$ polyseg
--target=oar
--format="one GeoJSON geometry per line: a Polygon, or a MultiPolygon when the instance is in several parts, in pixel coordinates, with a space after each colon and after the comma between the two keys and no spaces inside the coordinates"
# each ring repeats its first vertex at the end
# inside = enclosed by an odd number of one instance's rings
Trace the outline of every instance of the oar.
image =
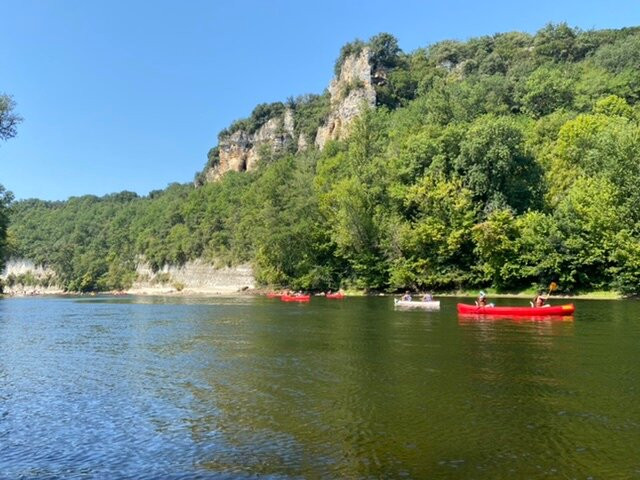
{"type": "Polygon", "coordinates": [[[558,286],[555,282],[551,282],[549,287],[549,291],[547,297],[547,298],[549,297],[551,292],[556,290],[558,286]]]}

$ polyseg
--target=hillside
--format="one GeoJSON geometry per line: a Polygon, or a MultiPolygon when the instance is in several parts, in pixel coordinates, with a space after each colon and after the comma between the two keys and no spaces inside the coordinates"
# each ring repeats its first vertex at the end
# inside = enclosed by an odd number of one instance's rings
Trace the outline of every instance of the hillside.
{"type": "Polygon", "coordinates": [[[546,26],[534,35],[512,32],[460,41],[445,41],[408,53],[401,52],[393,35],[385,34],[344,45],[336,62],[334,79],[326,92],[257,106],[249,118],[237,121],[220,133],[193,185],[173,185],[142,198],[128,191],[103,197],[85,196],[63,202],[23,201],[12,204],[7,253],[53,269],[60,285],[73,292],[129,288],[136,280],[136,266],[143,262],[154,271],[195,260],[219,266],[251,264],[257,283],[308,289],[347,287],[382,290],[412,288],[441,290],[492,286],[504,290],[558,283],[563,292],[613,288],[627,294],[640,294],[640,110],[640,29],[580,31],[562,24],[546,26]]]}

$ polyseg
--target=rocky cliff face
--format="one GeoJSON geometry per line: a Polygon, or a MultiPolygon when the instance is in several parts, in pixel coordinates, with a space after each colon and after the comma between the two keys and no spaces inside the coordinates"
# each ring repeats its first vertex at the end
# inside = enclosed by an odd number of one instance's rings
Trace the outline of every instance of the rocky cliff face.
{"type": "Polygon", "coordinates": [[[331,112],[318,129],[315,138],[307,138],[301,133],[296,137],[296,127],[292,110],[288,108],[281,114],[269,119],[253,133],[240,129],[220,138],[218,146],[219,160],[204,172],[205,182],[213,182],[229,171],[250,171],[256,168],[264,148],[268,148],[275,153],[286,150],[293,142],[297,141],[297,150],[302,151],[314,145],[321,150],[329,139],[344,139],[348,135],[350,123],[366,108],[375,106],[376,102],[375,82],[376,77],[370,64],[370,50],[364,47],[359,54],[350,55],[344,60],[339,75],[332,80],[329,86],[331,112]]]}
{"type": "Polygon", "coordinates": [[[229,268],[216,268],[202,261],[196,260],[180,266],[172,265],[165,265],[162,270],[155,272],[146,264],[142,263],[138,265],[136,271],[138,278],[128,293],[169,293],[181,291],[189,293],[212,294],[228,294],[255,288],[255,281],[251,267],[247,265],[242,265],[229,268]]]}
{"type": "Polygon", "coordinates": [[[342,65],[339,76],[332,80],[329,87],[331,98],[331,111],[324,125],[319,128],[316,136],[315,143],[318,148],[322,149],[328,140],[345,138],[348,134],[350,125],[356,117],[362,113],[363,108],[376,106],[376,94],[372,78],[372,68],[370,64],[370,53],[368,48],[364,48],[359,55],[352,55],[347,57],[342,65]]]}
{"type": "Polygon", "coordinates": [[[9,260],[6,265],[4,270],[0,275],[0,280],[2,280],[4,293],[10,295],[23,295],[52,294],[62,293],[62,289],[57,284],[57,279],[54,271],[48,268],[40,266],[36,266],[32,261],[24,259],[14,259],[9,260]]]}
{"type": "Polygon", "coordinates": [[[270,119],[254,133],[249,133],[243,130],[238,130],[220,139],[219,144],[219,163],[211,168],[206,173],[206,182],[215,181],[228,171],[250,171],[256,168],[260,157],[260,153],[263,148],[268,148],[275,153],[284,151],[293,140],[294,136],[294,127],[293,114],[290,109],[286,109],[284,114],[270,119]]]}

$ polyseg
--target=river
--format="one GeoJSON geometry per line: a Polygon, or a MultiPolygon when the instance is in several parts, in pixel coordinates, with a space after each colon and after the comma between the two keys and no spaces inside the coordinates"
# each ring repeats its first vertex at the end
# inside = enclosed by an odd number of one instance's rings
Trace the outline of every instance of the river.
{"type": "MultiPolygon", "coordinates": [[[[0,478],[186,478],[434,478],[459,479],[536,478],[617,479],[640,478],[640,303],[635,301],[577,301],[573,319],[537,321],[506,319],[485,322],[457,316],[455,303],[464,299],[443,298],[440,312],[395,311],[391,297],[314,299],[308,304],[292,304],[264,298],[46,297],[0,299],[0,478]]],[[[527,302],[498,298],[499,305],[527,302]]]]}

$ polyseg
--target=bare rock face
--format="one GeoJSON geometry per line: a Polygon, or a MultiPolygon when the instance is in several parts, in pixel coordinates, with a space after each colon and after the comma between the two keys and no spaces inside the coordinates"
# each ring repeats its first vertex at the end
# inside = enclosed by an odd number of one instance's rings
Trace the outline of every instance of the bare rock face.
{"type": "Polygon", "coordinates": [[[228,171],[250,171],[256,168],[260,158],[261,149],[266,146],[274,152],[284,151],[293,140],[294,130],[293,112],[287,108],[283,115],[271,118],[254,133],[249,133],[243,130],[239,130],[219,140],[219,149],[220,163],[206,172],[206,181],[210,182],[218,179],[228,171]]]}
{"type": "Polygon", "coordinates": [[[364,48],[359,55],[351,55],[346,58],[341,68],[339,76],[332,80],[329,87],[331,99],[331,110],[329,116],[324,125],[319,128],[316,136],[315,143],[318,148],[322,149],[328,140],[341,139],[347,136],[349,132],[349,127],[353,120],[361,114],[364,108],[376,106],[376,94],[372,79],[372,68],[369,62],[370,52],[368,48],[364,48]]]}
{"type": "Polygon", "coordinates": [[[309,148],[309,144],[307,140],[307,137],[302,133],[300,133],[298,140],[298,147],[297,152],[299,153],[304,151],[308,149],[309,148]]]}
{"type": "Polygon", "coordinates": [[[330,112],[324,124],[318,128],[315,138],[307,138],[301,132],[295,140],[295,125],[293,111],[288,108],[280,115],[270,118],[256,132],[249,132],[241,129],[221,138],[218,145],[219,151],[219,162],[205,172],[205,182],[213,182],[229,171],[251,171],[257,168],[261,154],[266,146],[274,153],[285,151],[293,141],[297,141],[297,151],[302,152],[314,145],[321,150],[328,140],[345,138],[349,133],[349,128],[354,119],[360,115],[363,109],[376,106],[375,85],[387,80],[378,72],[373,72],[370,63],[370,50],[365,47],[360,53],[348,56],[342,64],[339,75],[332,80],[329,87],[330,99],[330,112]]]}
{"type": "Polygon", "coordinates": [[[249,265],[241,265],[233,267],[217,268],[201,260],[194,260],[180,266],[174,265],[165,265],[160,271],[154,272],[143,260],[138,264],[136,270],[138,278],[128,293],[140,294],[149,293],[169,293],[178,292],[212,294],[226,294],[255,288],[255,281],[252,269],[249,265]]]}
{"type": "Polygon", "coordinates": [[[52,294],[62,293],[62,289],[57,283],[57,276],[53,270],[45,266],[38,266],[28,259],[19,259],[13,258],[7,261],[5,268],[0,274],[0,279],[4,286],[4,293],[10,295],[36,295],[54,293],[52,294]]]}

